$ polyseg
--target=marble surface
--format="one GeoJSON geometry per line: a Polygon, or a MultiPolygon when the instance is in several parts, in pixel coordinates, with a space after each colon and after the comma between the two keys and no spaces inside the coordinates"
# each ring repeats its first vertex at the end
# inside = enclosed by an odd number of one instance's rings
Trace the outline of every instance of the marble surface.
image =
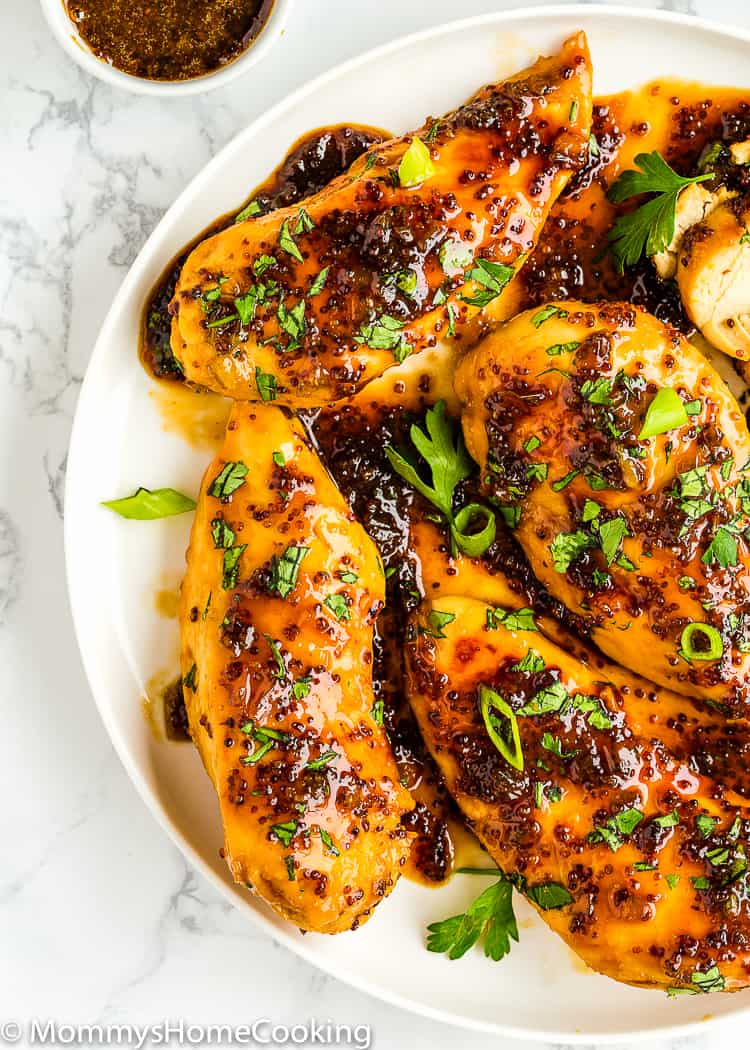
{"type": "MultiPolygon", "coordinates": [[[[32,0],[2,0],[0,47],[0,296],[0,702],[3,712],[0,748],[0,1039],[3,1021],[39,1017],[71,1022],[147,1023],[169,1018],[199,1023],[241,1023],[264,1015],[285,1022],[324,1019],[370,1025],[378,1048],[463,1046],[466,1034],[381,1004],[316,971],[246,923],[200,878],[162,834],[131,787],[105,735],[82,671],[67,605],[62,538],[63,493],[69,430],[86,361],[112,297],[149,232],[184,185],[247,122],[304,80],[362,49],[459,14],[453,0],[299,0],[283,41],[260,66],[233,84],[209,95],[167,103],[116,92],[83,74],[57,46],[32,0]]],[[[750,10],[744,0],[668,0],[658,5],[750,27],[750,10]]],[[[688,1041],[690,1046],[718,1050],[722,1040],[742,1041],[745,1022],[729,1022],[688,1041]]],[[[496,0],[464,0],[460,14],[482,13],[504,5],[496,0]]],[[[498,1045],[490,1036],[471,1035],[477,1049],[498,1045]]]]}

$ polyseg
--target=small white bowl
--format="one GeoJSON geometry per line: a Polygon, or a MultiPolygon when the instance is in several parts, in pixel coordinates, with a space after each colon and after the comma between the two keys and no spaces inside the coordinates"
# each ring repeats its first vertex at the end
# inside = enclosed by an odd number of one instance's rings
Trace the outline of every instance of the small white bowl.
{"type": "Polygon", "coordinates": [[[123,72],[95,56],[79,33],[75,24],[67,13],[65,0],[40,0],[43,12],[54,35],[67,54],[85,71],[112,85],[138,94],[177,97],[208,91],[224,85],[244,73],[270,51],[283,32],[289,16],[293,0],[275,0],[269,16],[256,39],[238,57],[216,71],[185,81],[161,81],[142,78],[123,72]]]}

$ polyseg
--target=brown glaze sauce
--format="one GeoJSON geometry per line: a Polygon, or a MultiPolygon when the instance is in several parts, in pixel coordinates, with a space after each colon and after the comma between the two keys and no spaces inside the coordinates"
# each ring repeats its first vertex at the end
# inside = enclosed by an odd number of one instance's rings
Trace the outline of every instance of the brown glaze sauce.
{"type": "MultiPolygon", "coordinates": [[[[431,514],[431,507],[390,469],[383,451],[386,444],[405,444],[409,426],[420,416],[396,404],[370,402],[365,410],[342,403],[305,415],[305,422],[324,461],[353,510],[379,548],[387,573],[387,607],[376,626],[374,685],[404,785],[411,790],[418,804],[408,822],[417,834],[407,876],[434,886],[447,878],[455,866],[493,867],[463,824],[418,733],[402,686],[405,617],[424,597],[417,553],[410,547],[410,523],[431,514]]],[[[631,300],[688,333],[692,331],[673,283],[660,281],[648,260],[624,275],[617,274],[606,251],[607,232],[619,211],[606,200],[607,189],[622,170],[633,166],[636,154],[658,149],[678,172],[690,173],[705,145],[717,139],[738,140],[750,134],[750,94],[669,80],[595,101],[593,133],[596,141],[589,164],[556,203],[537,249],[504,297],[505,316],[546,301],[566,298],[631,300]]],[[[338,127],[312,133],[296,143],[286,160],[253,196],[262,211],[298,202],[347,168],[370,144],[387,136],[369,129],[338,127]]],[[[141,361],[153,377],[175,381],[182,378],[169,349],[170,318],[167,307],[183,260],[192,244],[170,266],[151,295],[144,314],[141,361]]],[[[560,619],[574,632],[579,626],[538,584],[514,538],[498,524],[498,537],[483,559],[487,570],[505,572],[515,590],[539,611],[560,619]]],[[[436,401],[427,374],[419,386],[423,408],[436,401]]],[[[197,237],[193,244],[235,221],[228,215],[197,237]]],[[[460,499],[470,501],[474,480],[469,478],[460,499]]],[[[180,722],[179,704],[170,716],[180,722]]]]}
{"type": "Polygon", "coordinates": [[[249,217],[296,204],[305,197],[317,192],[338,175],[347,170],[368,147],[391,137],[385,130],[358,125],[339,125],[311,131],[296,142],[278,167],[261,185],[257,187],[238,211],[223,215],[201,232],[170,262],[148,296],[142,317],[139,354],[146,371],[155,378],[182,382],[182,371],[171,350],[170,339],[172,318],[169,308],[182,266],[195,245],[232,225],[240,217],[249,217]]]}
{"type": "Polygon", "coordinates": [[[94,55],[125,73],[142,78],[161,81],[182,81],[207,75],[233,61],[252,44],[269,18],[275,0],[126,0],[66,0],[66,11],[94,55]]]}

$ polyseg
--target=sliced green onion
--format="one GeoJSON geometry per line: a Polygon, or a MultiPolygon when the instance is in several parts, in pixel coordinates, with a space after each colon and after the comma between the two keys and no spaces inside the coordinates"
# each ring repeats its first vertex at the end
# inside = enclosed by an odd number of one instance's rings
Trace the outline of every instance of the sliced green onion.
{"type": "Polygon", "coordinates": [[[451,534],[460,551],[470,557],[479,557],[487,550],[494,541],[496,536],[496,520],[494,514],[489,508],[473,502],[461,508],[455,516],[451,526],[451,534]],[[483,518],[485,522],[484,526],[480,531],[468,533],[465,531],[475,518],[483,518]]]}
{"type": "Polygon", "coordinates": [[[402,187],[408,188],[418,185],[435,174],[435,168],[432,162],[429,149],[419,138],[415,137],[402,157],[398,170],[399,181],[402,187]]]}
{"type": "Polygon", "coordinates": [[[103,505],[126,519],[141,520],[154,520],[189,512],[196,508],[195,500],[171,488],[163,488],[155,490],[139,487],[132,496],[110,501],[103,501],[103,505]]]}
{"type": "Polygon", "coordinates": [[[676,392],[672,388],[664,387],[659,389],[648,408],[641,431],[638,436],[638,441],[665,433],[688,423],[689,419],[684,403],[676,392]]]}
{"type": "Polygon", "coordinates": [[[683,629],[680,640],[681,647],[680,653],[685,659],[706,661],[719,659],[723,655],[724,649],[722,638],[717,629],[710,625],[698,622],[691,622],[683,629]],[[694,641],[696,635],[702,637],[707,643],[707,648],[696,648],[694,641]]]}
{"type": "Polygon", "coordinates": [[[480,709],[488,735],[496,748],[509,764],[519,771],[523,771],[524,765],[520,736],[516,715],[504,699],[492,689],[482,684],[480,688],[480,709]],[[511,739],[505,739],[501,732],[504,729],[511,739]],[[502,716],[503,721],[497,716],[502,716]]]}

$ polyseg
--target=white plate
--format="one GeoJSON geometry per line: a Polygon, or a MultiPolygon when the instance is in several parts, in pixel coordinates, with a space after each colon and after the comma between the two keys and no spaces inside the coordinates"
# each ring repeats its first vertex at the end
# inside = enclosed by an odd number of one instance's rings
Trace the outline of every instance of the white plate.
{"type": "Polygon", "coordinates": [[[570,1042],[603,1041],[689,1028],[707,1018],[726,1016],[750,1007],[750,994],[669,999],[661,993],[633,990],[587,971],[519,898],[521,943],[502,964],[491,963],[478,950],[456,963],[424,951],[425,923],[460,911],[479,890],[478,879],[459,877],[437,892],[403,881],[362,931],[333,938],[300,934],[231,882],[219,852],[222,839],[215,795],[192,747],[157,741],[144,720],[139,700],[151,675],[177,665],[177,624],[157,616],[152,595],[165,571],[180,574],[190,523],[187,516],[154,523],[123,522],[99,507],[99,501],[132,491],[138,485],[169,485],[195,493],[209,457],[163,431],[148,380],[136,358],[139,319],[145,295],[171,257],[218,214],[233,210],[278,162],[296,137],[314,127],[348,121],[381,126],[400,132],[418,125],[425,115],[447,111],[481,85],[518,70],[542,52],[553,52],[569,32],[583,26],[592,46],[598,93],[620,90],[661,75],[696,77],[708,83],[742,85],[749,82],[750,36],[662,13],[581,6],[506,13],[456,23],[401,40],[340,66],[289,97],[244,131],[215,158],[174,204],[144,247],[115,300],[95,348],[80,397],[69,456],[66,501],[66,545],[71,603],[85,666],[106,727],[127,770],[146,803],[187,856],[238,907],[294,951],[334,975],[370,993],[430,1016],[511,1035],[570,1042]]]}

